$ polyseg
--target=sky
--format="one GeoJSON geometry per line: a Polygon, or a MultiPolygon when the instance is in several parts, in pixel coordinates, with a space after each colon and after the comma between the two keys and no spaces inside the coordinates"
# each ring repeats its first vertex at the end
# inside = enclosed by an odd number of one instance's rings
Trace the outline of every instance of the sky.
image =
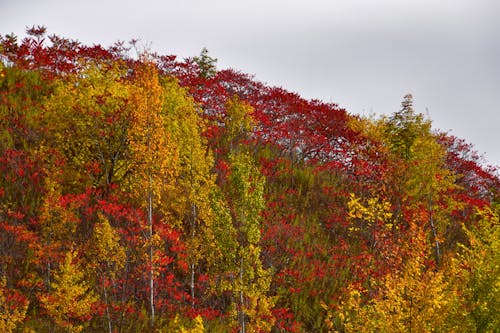
{"type": "Polygon", "coordinates": [[[500,1],[494,0],[230,0],[144,0],[140,1],[116,0],[0,0],[0,34],[14,33],[22,38],[27,26],[44,25],[52,33],[88,44],[111,45],[118,40],[127,41],[138,38],[142,46],[162,54],[172,54],[184,58],[198,55],[204,46],[217,59],[219,68],[233,68],[252,75],[259,81],[295,92],[306,98],[334,102],[352,114],[369,115],[387,115],[399,110],[404,94],[413,94],[415,111],[426,114],[433,122],[433,126],[472,143],[488,164],[500,165],[500,1]]]}

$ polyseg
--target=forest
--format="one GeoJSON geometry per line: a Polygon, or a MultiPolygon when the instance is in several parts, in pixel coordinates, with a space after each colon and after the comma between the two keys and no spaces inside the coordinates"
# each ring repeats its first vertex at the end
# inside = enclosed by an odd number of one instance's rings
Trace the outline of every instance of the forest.
{"type": "Polygon", "coordinates": [[[500,179],[497,169],[485,163],[470,143],[433,127],[430,119],[413,109],[413,96],[408,93],[390,116],[366,117],[352,114],[335,104],[305,99],[280,87],[271,87],[238,70],[217,68],[217,61],[206,50],[187,60],[137,49],[137,42],[87,46],[76,40],[48,34],[44,26],[32,26],[22,40],[11,34],[0,35],[0,332],[366,332],[500,332],[500,179]]]}

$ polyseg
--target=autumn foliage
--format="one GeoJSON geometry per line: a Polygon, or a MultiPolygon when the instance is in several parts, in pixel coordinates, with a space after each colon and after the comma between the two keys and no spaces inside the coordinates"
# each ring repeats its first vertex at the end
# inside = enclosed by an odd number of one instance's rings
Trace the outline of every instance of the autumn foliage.
{"type": "Polygon", "coordinates": [[[218,70],[205,48],[198,57],[183,60],[145,52],[130,57],[131,49],[122,42],[106,49],[47,34],[45,27],[32,27],[21,42],[13,35],[0,35],[0,332],[432,332],[498,332],[500,305],[500,181],[496,169],[483,164],[469,143],[432,128],[431,121],[413,109],[411,94],[404,97],[400,110],[379,119],[357,117],[332,103],[304,99],[281,88],[270,87],[237,70],[218,70]]]}

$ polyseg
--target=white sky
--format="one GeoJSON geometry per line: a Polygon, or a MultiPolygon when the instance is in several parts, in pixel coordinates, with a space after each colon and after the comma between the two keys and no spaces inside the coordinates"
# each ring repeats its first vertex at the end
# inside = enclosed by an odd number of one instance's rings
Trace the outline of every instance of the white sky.
{"type": "Polygon", "coordinates": [[[203,47],[207,47],[212,56],[219,58],[219,68],[231,67],[256,76],[257,80],[297,92],[303,96],[337,103],[353,114],[389,114],[399,109],[402,98],[408,92],[413,93],[416,111],[429,114],[436,128],[445,130],[474,144],[477,150],[492,164],[500,165],[500,1],[496,0],[224,0],[144,0],[140,1],[112,0],[0,0],[0,34],[13,33],[23,37],[26,26],[45,25],[49,32],[90,44],[110,45],[118,40],[141,39],[142,43],[161,54],[175,54],[182,58],[197,55],[203,47]]]}

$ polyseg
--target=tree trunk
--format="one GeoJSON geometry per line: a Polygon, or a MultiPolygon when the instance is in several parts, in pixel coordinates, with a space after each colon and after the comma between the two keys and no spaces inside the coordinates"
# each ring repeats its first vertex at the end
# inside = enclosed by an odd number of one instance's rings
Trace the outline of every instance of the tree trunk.
{"type": "Polygon", "coordinates": [[[241,257],[240,260],[240,307],[239,311],[240,317],[240,333],[246,333],[245,322],[244,300],[243,289],[243,257],[241,257]]]}
{"type": "MultiPolygon", "coordinates": [[[[153,263],[154,249],[152,241],[153,231],[152,203],[152,192],[150,187],[148,195],[148,211],[149,241],[150,241],[149,262],[150,266],[149,271],[149,286],[150,290],[149,297],[151,315],[151,319],[150,321],[152,330],[154,327],[155,308],[154,303],[154,280],[153,263]]],[[[151,181],[151,175],[150,177],[150,183],[151,181]]]]}
{"type": "Polygon", "coordinates": [[[106,287],[103,285],[104,296],[106,305],[106,314],[108,330],[109,333],[112,333],[112,324],[109,311],[109,307],[107,291],[106,287]]]}
{"type": "MultiPolygon", "coordinates": [[[[194,310],[195,304],[195,265],[194,261],[193,261],[190,266],[191,270],[190,288],[191,302],[191,306],[194,310]]],[[[191,239],[193,243],[195,238],[196,232],[195,227],[196,229],[197,217],[196,206],[193,202],[192,207],[192,212],[191,233],[191,239]]]]}
{"type": "Polygon", "coordinates": [[[433,214],[432,205],[432,198],[430,194],[429,199],[429,220],[435,243],[435,250],[436,266],[439,267],[440,263],[441,252],[440,249],[440,245],[438,237],[436,228],[434,222],[432,212],[433,214]]]}

